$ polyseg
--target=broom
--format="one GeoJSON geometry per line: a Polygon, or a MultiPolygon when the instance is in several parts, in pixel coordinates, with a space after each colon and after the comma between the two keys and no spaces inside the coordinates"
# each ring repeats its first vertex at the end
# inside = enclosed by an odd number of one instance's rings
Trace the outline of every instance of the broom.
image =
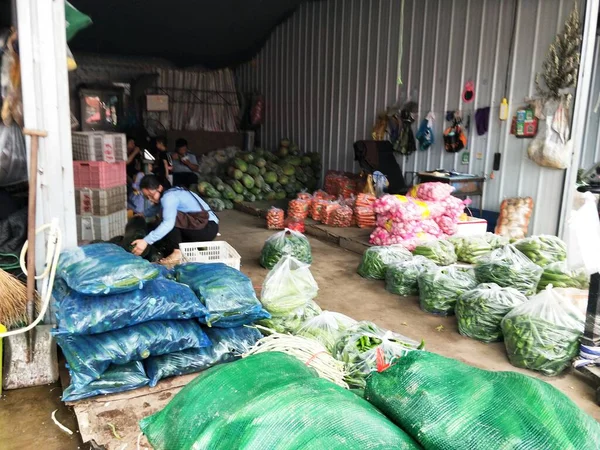
{"type": "MultiPolygon", "coordinates": [[[[27,303],[27,293],[26,286],[13,276],[0,268],[0,324],[5,325],[9,330],[27,324],[28,318],[26,309],[27,303]]],[[[39,294],[35,291],[36,310],[40,308],[40,299],[39,294]]]]}

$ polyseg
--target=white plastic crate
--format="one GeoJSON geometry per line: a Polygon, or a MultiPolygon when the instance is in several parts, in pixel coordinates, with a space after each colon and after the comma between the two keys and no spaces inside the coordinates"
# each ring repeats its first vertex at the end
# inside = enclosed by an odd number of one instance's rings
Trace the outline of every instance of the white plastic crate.
{"type": "Polygon", "coordinates": [[[110,163],[127,161],[127,151],[126,147],[127,143],[126,135],[121,133],[115,133],[94,131],[92,132],[72,132],[72,141],[73,159],[81,161],[102,161],[110,163]]]}
{"type": "Polygon", "coordinates": [[[102,240],[107,241],[114,237],[119,236],[124,234],[127,223],[127,211],[123,210],[115,213],[104,216],[76,216],[77,228],[77,236],[79,241],[85,241],[102,240]]]}
{"type": "Polygon", "coordinates": [[[241,264],[241,258],[237,251],[229,244],[224,241],[213,241],[209,242],[204,242],[182,243],[178,245],[182,253],[183,262],[214,263],[222,263],[235,269],[240,270],[241,264]]]}
{"type": "Polygon", "coordinates": [[[95,189],[83,188],[75,189],[76,215],[88,215],[105,216],[123,210],[127,208],[127,186],[117,186],[117,187],[106,189],[95,189]]]}

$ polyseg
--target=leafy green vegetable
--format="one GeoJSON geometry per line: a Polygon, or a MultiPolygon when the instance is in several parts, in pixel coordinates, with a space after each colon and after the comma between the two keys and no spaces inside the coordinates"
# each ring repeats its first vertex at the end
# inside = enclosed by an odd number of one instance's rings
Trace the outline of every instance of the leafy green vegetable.
{"type": "Polygon", "coordinates": [[[286,229],[271,236],[266,241],[261,252],[260,261],[261,266],[271,270],[284,255],[290,255],[302,262],[308,264],[312,264],[312,256],[310,243],[306,237],[301,233],[291,230],[286,229]]]}
{"type": "Polygon", "coordinates": [[[572,358],[577,354],[579,347],[579,339],[583,332],[585,320],[585,313],[574,306],[569,298],[560,294],[558,290],[548,288],[525,303],[514,308],[502,321],[501,325],[504,336],[507,353],[510,361],[514,366],[539,371],[550,376],[557,375],[569,365],[572,358]]]}
{"type": "Polygon", "coordinates": [[[424,271],[418,278],[420,306],[425,311],[433,314],[445,316],[454,314],[454,310],[457,299],[465,292],[474,288],[477,283],[471,270],[465,270],[455,267],[435,267],[424,271]]]}
{"type": "Polygon", "coordinates": [[[360,322],[348,328],[340,337],[336,343],[332,353],[335,358],[346,363],[348,368],[348,374],[345,381],[352,387],[365,388],[366,379],[372,372],[377,370],[377,354],[379,349],[386,363],[392,363],[395,359],[400,358],[413,350],[422,350],[425,342],[418,343],[397,333],[382,329],[370,322],[360,322]]]}
{"type": "Polygon", "coordinates": [[[515,307],[526,302],[528,298],[514,288],[503,288],[493,283],[481,284],[474,289],[466,292],[459,298],[456,304],[456,314],[460,334],[484,342],[494,342],[502,339],[501,322],[505,315],[515,307]]]}
{"type": "Polygon", "coordinates": [[[438,265],[445,266],[456,263],[457,259],[454,247],[450,241],[440,239],[433,241],[427,242],[418,246],[413,250],[413,254],[423,256],[429,259],[438,265]]]}
{"type": "Polygon", "coordinates": [[[342,333],[348,328],[356,324],[355,320],[342,314],[335,312],[324,311],[320,314],[304,322],[295,334],[316,340],[322,344],[331,352],[342,333]]]}
{"type": "Polygon", "coordinates": [[[394,263],[401,262],[412,259],[412,254],[401,245],[394,245],[390,246],[374,246],[367,249],[363,255],[361,262],[356,272],[364,278],[380,280],[385,279],[385,272],[388,266],[394,263]]]}
{"type": "Polygon", "coordinates": [[[512,245],[509,245],[495,250],[488,255],[480,258],[475,267],[475,274],[479,283],[495,283],[502,287],[512,287],[516,289],[527,296],[535,294],[543,269],[534,263],[512,245]]]}
{"type": "Polygon", "coordinates": [[[498,248],[504,247],[504,246],[509,244],[509,239],[503,236],[488,232],[483,235],[483,237],[488,243],[492,248],[494,250],[498,248]]]}
{"type": "Polygon", "coordinates": [[[436,267],[432,261],[422,256],[415,256],[413,259],[398,263],[395,263],[387,267],[385,278],[387,291],[396,294],[404,296],[415,296],[419,294],[418,281],[419,275],[428,269],[436,267]]]}
{"type": "Polygon", "coordinates": [[[457,260],[465,263],[474,264],[481,257],[490,253],[493,249],[492,247],[484,237],[478,236],[472,237],[462,237],[452,238],[448,239],[454,244],[457,260]]]}
{"type": "Polygon", "coordinates": [[[547,235],[539,235],[519,240],[514,244],[516,248],[528,257],[531,261],[540,266],[543,267],[554,262],[566,260],[567,254],[566,244],[562,240],[555,236],[547,235]]]}
{"type": "Polygon", "coordinates": [[[322,313],[322,311],[318,304],[311,300],[308,304],[284,315],[278,316],[273,316],[269,319],[260,320],[256,323],[280,333],[295,333],[305,321],[317,316],[322,313]]]}
{"type": "Polygon", "coordinates": [[[538,291],[543,291],[548,285],[552,285],[555,288],[566,288],[589,289],[589,278],[584,269],[574,270],[570,270],[565,262],[557,262],[547,265],[544,269],[543,273],[537,287],[538,291]]]}

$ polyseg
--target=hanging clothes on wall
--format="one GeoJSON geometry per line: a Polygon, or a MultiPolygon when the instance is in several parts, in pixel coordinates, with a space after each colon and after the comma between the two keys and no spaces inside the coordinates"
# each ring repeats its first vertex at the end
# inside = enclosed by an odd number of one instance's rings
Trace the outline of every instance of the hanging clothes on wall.
{"type": "Polygon", "coordinates": [[[405,156],[408,156],[416,151],[416,142],[412,127],[414,120],[412,113],[406,109],[400,110],[399,127],[399,131],[397,139],[393,141],[394,151],[395,151],[405,156]]]}
{"type": "Polygon", "coordinates": [[[428,150],[434,142],[433,123],[435,119],[434,113],[430,111],[427,115],[425,119],[423,119],[417,132],[416,139],[419,141],[421,150],[428,150]]]}

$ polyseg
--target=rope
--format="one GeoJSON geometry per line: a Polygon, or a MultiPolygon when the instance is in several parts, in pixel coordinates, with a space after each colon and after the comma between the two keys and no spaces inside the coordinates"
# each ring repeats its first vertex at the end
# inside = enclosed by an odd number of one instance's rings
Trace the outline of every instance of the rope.
{"type": "Polygon", "coordinates": [[[588,346],[581,344],[580,347],[580,359],[577,359],[572,365],[576,368],[584,367],[590,365],[600,365],[600,347],[588,346]]]}
{"type": "Polygon", "coordinates": [[[20,264],[18,255],[7,253],[0,253],[0,258],[6,258],[10,259],[11,258],[15,259],[15,262],[11,264],[12,263],[0,263],[0,269],[5,270],[12,270],[20,268],[20,264]]]}
{"type": "Polygon", "coordinates": [[[404,20],[404,8],[405,4],[404,0],[402,0],[401,7],[400,29],[399,38],[399,51],[398,55],[397,78],[397,84],[401,85],[403,84],[401,71],[402,67],[403,45],[404,20]]]}

